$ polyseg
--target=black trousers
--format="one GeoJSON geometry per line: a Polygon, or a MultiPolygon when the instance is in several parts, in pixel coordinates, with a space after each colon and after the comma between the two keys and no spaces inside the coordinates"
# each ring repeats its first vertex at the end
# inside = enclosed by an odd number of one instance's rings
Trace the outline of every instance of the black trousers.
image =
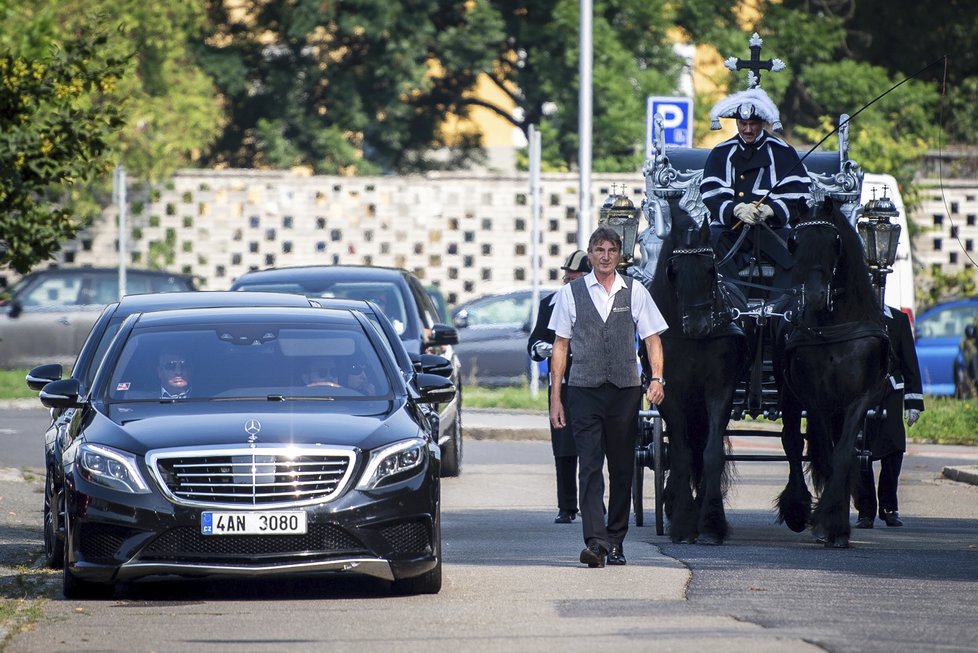
{"type": "Polygon", "coordinates": [[[576,513],[578,509],[577,474],[577,466],[578,460],[577,456],[555,456],[557,499],[558,510],[576,513]]]}
{"type": "Polygon", "coordinates": [[[638,419],[642,390],[640,386],[622,388],[607,383],[595,388],[569,386],[569,418],[579,459],[579,502],[585,544],[595,543],[607,549],[622,542],[627,532],[631,503],[631,489],[634,471],[634,461],[638,419]],[[609,499],[606,523],[604,511],[604,461],[607,460],[609,483],[609,499]]]}
{"type": "Polygon", "coordinates": [[[875,517],[878,511],[898,511],[897,491],[899,476],[902,468],[903,452],[899,451],[879,458],[880,470],[878,487],[875,487],[875,480],[871,462],[868,469],[863,471],[860,467],[857,481],[853,490],[853,499],[854,505],[860,517],[875,517]]]}

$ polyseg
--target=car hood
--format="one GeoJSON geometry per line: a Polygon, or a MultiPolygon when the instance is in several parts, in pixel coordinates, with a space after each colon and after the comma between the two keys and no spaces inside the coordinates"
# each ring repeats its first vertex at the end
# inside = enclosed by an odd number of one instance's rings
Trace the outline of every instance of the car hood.
{"type": "Polygon", "coordinates": [[[226,405],[210,402],[113,404],[108,407],[108,414],[93,410],[90,423],[85,428],[85,439],[140,455],[149,450],[176,447],[235,445],[247,445],[253,441],[263,445],[313,444],[349,446],[367,450],[398,440],[421,435],[422,431],[402,407],[398,408],[390,401],[346,402],[324,406],[318,402],[294,402],[236,402],[226,405]]]}

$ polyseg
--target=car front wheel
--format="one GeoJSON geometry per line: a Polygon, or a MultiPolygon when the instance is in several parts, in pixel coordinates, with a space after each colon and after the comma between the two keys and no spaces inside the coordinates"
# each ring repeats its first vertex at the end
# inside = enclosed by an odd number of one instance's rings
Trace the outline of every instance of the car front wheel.
{"type": "Polygon", "coordinates": [[[54,480],[50,471],[46,474],[44,498],[43,531],[46,563],[49,568],[56,569],[62,566],[64,557],[64,536],[61,526],[63,522],[64,508],[63,493],[56,491],[54,480]]]}
{"type": "Polygon", "coordinates": [[[456,407],[455,416],[451,428],[450,438],[446,443],[442,453],[441,468],[441,477],[456,477],[460,475],[462,467],[463,439],[461,410],[461,401],[459,397],[456,407]]]}

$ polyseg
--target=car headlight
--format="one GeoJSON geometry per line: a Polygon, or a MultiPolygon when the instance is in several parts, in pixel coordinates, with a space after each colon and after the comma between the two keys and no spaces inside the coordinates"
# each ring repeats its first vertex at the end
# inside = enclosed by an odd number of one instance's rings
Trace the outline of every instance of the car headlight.
{"type": "Polygon", "coordinates": [[[82,475],[88,481],[116,490],[137,494],[150,493],[149,487],[138,470],[135,457],[131,454],[103,446],[88,443],[80,445],[76,460],[82,475]]]}
{"type": "Polygon", "coordinates": [[[424,439],[414,438],[395,443],[379,449],[372,452],[370,458],[357,489],[365,490],[374,488],[391,478],[413,469],[421,466],[427,457],[427,443],[424,439]]]}

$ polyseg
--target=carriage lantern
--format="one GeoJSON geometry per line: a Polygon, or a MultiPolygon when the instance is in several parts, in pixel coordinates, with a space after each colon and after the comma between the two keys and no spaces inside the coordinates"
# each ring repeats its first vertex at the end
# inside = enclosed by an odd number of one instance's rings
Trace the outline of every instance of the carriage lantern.
{"type": "Polygon", "coordinates": [[[616,231],[622,240],[622,250],[619,268],[623,269],[631,263],[640,225],[640,217],[639,212],[628,197],[613,192],[602,205],[599,211],[598,226],[606,226],[616,231]]]}
{"type": "Polygon", "coordinates": [[[890,218],[896,218],[898,212],[892,200],[884,194],[880,199],[876,199],[874,190],[874,198],[866,203],[863,208],[863,220],[858,223],[858,230],[864,246],[865,257],[873,275],[873,282],[878,291],[880,301],[882,306],[886,275],[892,271],[892,266],[895,260],[901,228],[899,224],[890,223],[890,218]]]}

